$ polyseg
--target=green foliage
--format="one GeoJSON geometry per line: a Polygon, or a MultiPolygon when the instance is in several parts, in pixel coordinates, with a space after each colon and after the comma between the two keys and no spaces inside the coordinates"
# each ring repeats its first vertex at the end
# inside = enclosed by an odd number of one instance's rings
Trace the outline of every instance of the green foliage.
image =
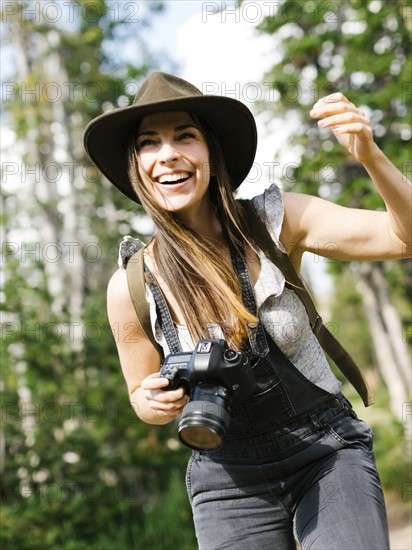
{"type": "MultiPolygon", "coordinates": [[[[2,549],[17,548],[24,550],[39,550],[46,547],[65,550],[94,548],[99,549],[122,550],[130,548],[173,548],[187,550],[196,548],[192,525],[191,514],[181,472],[172,468],[170,477],[164,489],[160,490],[155,481],[152,482],[152,492],[146,497],[144,493],[144,486],[137,482],[124,483],[120,486],[109,487],[104,483],[90,480],[86,482],[78,481],[71,477],[60,484],[39,486],[27,499],[21,497],[2,509],[2,549]]],[[[10,490],[4,501],[11,497],[10,490]]]]}
{"type": "Polygon", "coordinates": [[[335,276],[336,288],[331,303],[331,312],[330,316],[333,321],[334,334],[356,360],[365,370],[370,369],[374,370],[374,355],[370,332],[367,321],[362,300],[356,288],[357,275],[355,266],[350,270],[345,270],[335,276]]]}
{"type": "Polygon", "coordinates": [[[405,439],[404,434],[405,428],[403,424],[391,414],[387,405],[389,398],[388,392],[384,385],[379,384],[374,391],[376,403],[372,406],[365,409],[357,393],[349,385],[345,386],[345,390],[359,417],[366,421],[373,428],[374,442],[374,452],[378,469],[385,491],[392,491],[404,499],[405,486],[410,482],[410,470],[411,466],[410,445],[405,439]]]}
{"type": "Polygon", "coordinates": [[[308,113],[314,102],[325,95],[339,91],[347,95],[352,102],[361,107],[365,106],[371,114],[377,142],[400,169],[407,169],[411,154],[406,144],[411,135],[410,115],[411,111],[410,94],[411,56],[410,27],[407,2],[371,2],[367,0],[333,2],[327,1],[297,3],[291,0],[281,2],[276,16],[266,17],[260,26],[260,31],[271,34],[282,31],[282,39],[278,49],[280,59],[265,77],[265,82],[271,82],[276,95],[274,101],[265,106],[276,115],[292,110],[300,114],[300,128],[292,142],[303,145],[305,153],[295,173],[296,178],[284,181],[285,187],[293,187],[295,191],[316,192],[352,206],[364,206],[371,194],[376,194],[369,184],[365,173],[348,158],[341,147],[333,145],[328,131],[319,131],[308,113]],[[322,167],[330,167],[330,171],[323,172],[322,167]]]}

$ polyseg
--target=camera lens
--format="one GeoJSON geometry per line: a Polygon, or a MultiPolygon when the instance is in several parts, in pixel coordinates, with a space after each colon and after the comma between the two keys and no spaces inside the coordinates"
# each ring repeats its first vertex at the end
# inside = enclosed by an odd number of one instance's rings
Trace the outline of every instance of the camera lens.
{"type": "Polygon", "coordinates": [[[231,400],[227,390],[223,387],[205,383],[201,383],[194,389],[189,402],[184,408],[182,414],[179,424],[179,438],[184,444],[194,450],[207,451],[215,450],[219,448],[228,429],[230,421],[229,407],[231,400]]]}
{"type": "Polygon", "coordinates": [[[191,425],[189,426],[182,427],[179,433],[180,440],[187,446],[192,449],[202,451],[210,451],[218,449],[221,445],[223,440],[223,434],[220,434],[212,428],[198,425],[191,425]]]}

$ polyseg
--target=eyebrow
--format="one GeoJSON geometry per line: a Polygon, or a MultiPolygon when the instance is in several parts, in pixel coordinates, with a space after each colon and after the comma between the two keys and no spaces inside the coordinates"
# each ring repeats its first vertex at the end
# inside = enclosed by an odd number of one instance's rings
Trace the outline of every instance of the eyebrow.
{"type": "MultiPolygon", "coordinates": [[[[193,124],[182,124],[184,125],[179,125],[174,128],[174,131],[180,131],[189,128],[193,128],[197,130],[198,130],[198,127],[193,124]]],[[[151,130],[146,130],[138,133],[137,137],[139,137],[143,135],[158,135],[158,132],[151,130]]]]}

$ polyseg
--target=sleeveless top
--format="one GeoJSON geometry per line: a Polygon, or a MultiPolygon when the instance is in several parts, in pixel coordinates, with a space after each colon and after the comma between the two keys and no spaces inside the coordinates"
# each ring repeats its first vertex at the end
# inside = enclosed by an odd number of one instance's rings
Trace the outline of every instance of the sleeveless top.
{"type": "MultiPolygon", "coordinates": [[[[254,287],[258,315],[266,330],[280,349],[299,371],[304,376],[311,382],[327,392],[335,394],[341,390],[341,383],[332,372],[323,350],[311,329],[306,311],[300,300],[293,291],[285,287],[285,279],[282,273],[265,255],[262,251],[257,250],[262,268],[254,287]]],[[[276,184],[272,184],[268,189],[251,200],[261,218],[265,223],[272,238],[283,251],[279,238],[283,221],[284,207],[280,190],[276,184]]],[[[169,349],[157,318],[155,301],[153,295],[148,286],[146,286],[146,298],[150,306],[150,313],[152,329],[156,340],[163,349],[165,355],[169,354],[169,349]]],[[[183,352],[194,350],[194,345],[186,326],[176,325],[183,352]]],[[[223,338],[219,326],[210,326],[209,330],[211,338],[223,338]]],[[[125,263],[121,246],[119,261],[119,267],[124,268],[125,263]]]]}

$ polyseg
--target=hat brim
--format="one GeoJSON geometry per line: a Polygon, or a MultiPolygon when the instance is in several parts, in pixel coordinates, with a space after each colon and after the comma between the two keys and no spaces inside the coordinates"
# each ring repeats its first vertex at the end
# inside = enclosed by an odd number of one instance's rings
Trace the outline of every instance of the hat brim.
{"type": "Polygon", "coordinates": [[[141,203],[130,181],[128,174],[127,139],[130,131],[143,117],[160,112],[179,111],[188,111],[206,120],[214,129],[219,139],[228,171],[231,178],[233,191],[237,188],[247,176],[254,162],[257,144],[257,136],[256,125],[252,114],[248,108],[236,99],[220,96],[204,96],[181,98],[155,102],[145,105],[134,105],[104,113],[90,122],[86,128],[84,136],[84,147],[89,157],[106,178],[131,200],[141,203]]]}

